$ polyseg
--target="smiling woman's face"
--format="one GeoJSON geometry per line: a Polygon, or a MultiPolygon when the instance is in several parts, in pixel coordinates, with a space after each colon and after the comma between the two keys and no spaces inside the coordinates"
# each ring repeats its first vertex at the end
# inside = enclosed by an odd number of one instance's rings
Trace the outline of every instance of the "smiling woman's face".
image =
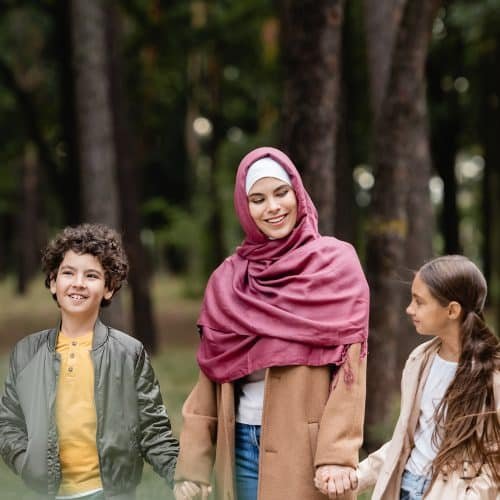
{"type": "Polygon", "coordinates": [[[264,177],[255,182],[248,193],[249,212],[256,225],[262,233],[271,239],[276,239],[283,238],[289,235],[294,228],[297,220],[297,202],[294,190],[290,185],[277,178],[269,177],[264,177]]]}

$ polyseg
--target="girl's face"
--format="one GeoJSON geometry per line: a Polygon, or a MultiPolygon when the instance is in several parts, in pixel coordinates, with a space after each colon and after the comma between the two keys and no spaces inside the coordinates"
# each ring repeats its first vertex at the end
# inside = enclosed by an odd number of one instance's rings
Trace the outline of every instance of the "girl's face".
{"type": "Polygon", "coordinates": [[[283,238],[289,235],[294,228],[297,220],[297,202],[294,190],[289,184],[285,183],[281,180],[271,177],[264,177],[255,182],[248,194],[249,211],[252,218],[260,231],[265,235],[271,239],[276,239],[283,238]]]}
{"type": "Polygon", "coordinates": [[[444,337],[455,331],[457,317],[456,302],[451,302],[446,306],[442,306],[430,292],[428,287],[421,279],[418,272],[413,281],[411,289],[412,299],[406,310],[413,322],[418,333],[424,335],[434,335],[440,337],[444,337]]]}

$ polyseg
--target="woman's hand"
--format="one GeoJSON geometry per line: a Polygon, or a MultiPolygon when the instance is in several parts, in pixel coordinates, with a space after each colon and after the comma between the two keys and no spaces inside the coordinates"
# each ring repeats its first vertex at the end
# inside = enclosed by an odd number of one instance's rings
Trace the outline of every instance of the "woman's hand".
{"type": "Polygon", "coordinates": [[[355,490],[358,485],[356,470],[350,467],[335,465],[324,465],[317,468],[314,480],[315,485],[321,493],[328,496],[329,499],[334,499],[339,496],[350,490],[355,490]]]}
{"type": "Polygon", "coordinates": [[[194,482],[190,481],[180,481],[175,483],[173,491],[174,493],[175,500],[208,500],[209,495],[211,491],[211,487],[205,484],[198,484],[194,482]]]}

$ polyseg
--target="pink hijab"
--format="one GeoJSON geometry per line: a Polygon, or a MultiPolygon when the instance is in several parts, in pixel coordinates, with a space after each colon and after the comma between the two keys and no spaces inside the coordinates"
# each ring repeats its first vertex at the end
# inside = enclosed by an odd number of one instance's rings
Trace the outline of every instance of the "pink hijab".
{"type": "Polygon", "coordinates": [[[212,380],[219,383],[233,381],[259,369],[274,366],[299,365],[318,366],[330,364],[340,366],[345,360],[347,349],[352,343],[363,343],[365,356],[368,331],[369,289],[354,248],[348,243],[329,237],[323,237],[318,233],[317,212],[293,163],[282,151],[268,147],[262,147],[251,152],[242,159],[237,171],[234,194],[235,209],[246,235],[242,245],[214,271],[208,282],[198,322],[201,338],[197,358],[200,368],[212,380]],[[257,160],[267,156],[278,162],[289,174],[297,200],[297,223],[295,228],[286,238],[270,240],[260,232],[250,215],[245,185],[248,168],[257,160]]]}

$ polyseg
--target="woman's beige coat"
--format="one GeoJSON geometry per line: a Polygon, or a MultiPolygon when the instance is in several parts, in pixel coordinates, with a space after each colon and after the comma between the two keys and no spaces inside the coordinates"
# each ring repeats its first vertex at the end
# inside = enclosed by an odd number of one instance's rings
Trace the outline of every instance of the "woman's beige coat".
{"type": "MultiPolygon", "coordinates": [[[[419,416],[422,391],[433,359],[440,346],[440,340],[436,338],[419,346],[410,354],[403,372],[401,384],[401,404],[400,415],[391,440],[360,463],[358,469],[359,483],[358,492],[375,486],[371,500],[399,500],[401,479],[404,468],[410,454],[419,416]]],[[[499,500],[500,496],[490,474],[488,474],[486,466],[476,467],[469,463],[464,463],[459,469],[445,477],[440,475],[426,496],[424,500],[499,500]]],[[[494,379],[494,387],[497,412],[500,411],[500,373],[496,373],[494,379]]]]}
{"type": "MultiPolygon", "coordinates": [[[[315,489],[313,482],[316,467],[327,464],[334,464],[356,467],[361,444],[364,415],[366,376],[366,358],[360,358],[360,344],[355,344],[349,349],[348,359],[332,382],[331,367],[289,366],[266,369],[264,404],[260,448],[258,500],[322,500],[326,498],[315,489]]],[[[181,445],[176,470],[175,480],[189,480],[214,485],[213,499],[221,500],[235,500],[234,471],[234,438],[235,416],[234,389],[232,383],[215,384],[200,373],[199,380],[183,406],[184,423],[180,438],[181,445]],[[214,468],[215,477],[211,476],[214,468]]],[[[340,498],[347,499],[356,498],[351,492],[340,498]]]]}

